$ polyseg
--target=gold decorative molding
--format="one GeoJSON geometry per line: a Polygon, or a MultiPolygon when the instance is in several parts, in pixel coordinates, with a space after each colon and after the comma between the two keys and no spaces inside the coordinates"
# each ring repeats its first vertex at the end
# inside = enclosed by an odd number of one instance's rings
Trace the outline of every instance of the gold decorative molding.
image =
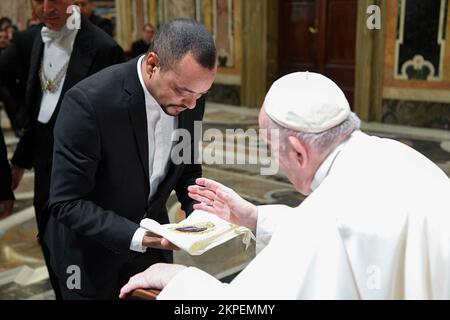
{"type": "Polygon", "coordinates": [[[243,67],[242,76],[241,99],[242,104],[249,107],[258,108],[262,105],[266,92],[267,71],[265,67],[267,59],[267,20],[268,10],[267,1],[253,0],[244,0],[242,4],[243,28],[243,67]]]}
{"type": "Polygon", "coordinates": [[[388,99],[400,100],[413,101],[434,102],[445,103],[450,103],[450,90],[427,89],[423,89],[419,90],[412,88],[384,87],[383,92],[383,98],[388,99]]]}
{"type": "Polygon", "coordinates": [[[133,25],[131,0],[115,0],[116,10],[117,18],[116,16],[117,26],[117,41],[122,47],[125,51],[129,51],[131,49],[133,29],[132,25],[133,25]]]}
{"type": "Polygon", "coordinates": [[[149,20],[152,25],[156,28],[158,27],[158,7],[157,0],[149,0],[149,16],[150,14],[149,20]]]}
{"type": "MultiPolygon", "coordinates": [[[[441,80],[435,79],[434,81],[410,80],[398,79],[394,77],[396,64],[397,28],[398,30],[399,3],[396,1],[386,1],[386,14],[387,18],[386,31],[385,57],[384,72],[384,86],[389,87],[422,89],[447,90],[450,88],[450,40],[445,42],[443,65],[443,75],[441,80]]],[[[447,22],[446,33],[448,39],[450,32],[450,27],[449,23],[450,15],[450,7],[449,5],[447,16],[447,22]]]]}
{"type": "Polygon", "coordinates": [[[387,9],[385,0],[360,0],[358,3],[357,28],[356,51],[355,87],[354,106],[355,111],[363,121],[381,121],[382,117],[383,74],[384,61],[385,55],[385,42],[387,9]],[[367,9],[371,5],[378,5],[381,10],[382,21],[380,30],[369,30],[366,23],[368,18],[367,9]]]}

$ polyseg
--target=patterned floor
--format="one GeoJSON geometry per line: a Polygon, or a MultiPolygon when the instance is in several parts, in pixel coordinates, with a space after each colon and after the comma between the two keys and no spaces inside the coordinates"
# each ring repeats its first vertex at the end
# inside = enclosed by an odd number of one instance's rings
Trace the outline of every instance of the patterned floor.
{"type": "MultiPolygon", "coordinates": [[[[35,239],[36,229],[32,204],[34,175],[30,172],[25,177],[17,193],[14,216],[0,222],[0,299],[53,299],[54,295],[51,289],[41,253],[35,239]]],[[[294,190],[282,173],[269,176],[260,176],[261,164],[257,163],[252,165],[204,165],[204,176],[217,180],[231,187],[248,200],[256,204],[282,203],[291,206],[296,206],[303,200],[302,196],[294,190]]],[[[399,140],[415,148],[436,163],[450,176],[450,136],[449,132],[415,130],[411,128],[392,127],[374,124],[365,124],[363,128],[368,133],[399,140]]],[[[208,252],[202,256],[194,257],[179,252],[175,253],[175,262],[197,266],[220,278],[226,278],[242,269],[254,256],[254,246],[245,251],[241,239],[238,238],[208,252]]],[[[204,130],[215,128],[224,133],[228,129],[257,129],[257,113],[253,110],[216,104],[210,104],[207,109],[204,130]]],[[[174,195],[168,201],[169,214],[172,221],[183,219],[174,195]]],[[[11,155],[17,140],[7,131],[7,144],[11,155]]],[[[259,141],[252,141],[244,154],[248,155],[258,145],[259,141]]],[[[222,148],[225,155],[230,146],[223,142],[222,148]]],[[[2,126],[7,127],[7,123],[3,122],[2,126]]],[[[234,134],[239,137],[243,132],[234,134]]]]}

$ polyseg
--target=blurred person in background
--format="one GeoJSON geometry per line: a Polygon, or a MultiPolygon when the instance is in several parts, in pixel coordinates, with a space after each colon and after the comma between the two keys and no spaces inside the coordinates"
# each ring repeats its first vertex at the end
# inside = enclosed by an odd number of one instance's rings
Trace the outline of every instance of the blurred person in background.
{"type": "MultiPolygon", "coordinates": [[[[10,121],[11,126],[13,130],[18,138],[20,135],[20,127],[17,120],[17,100],[15,96],[17,86],[17,82],[15,78],[13,78],[4,81],[0,81],[0,100],[3,104],[7,115],[10,121]]],[[[10,44],[10,39],[8,33],[6,29],[0,29],[0,57],[10,44]]],[[[4,79],[5,77],[3,74],[2,76],[4,79]]]]}
{"type": "Polygon", "coordinates": [[[11,25],[7,27],[6,30],[7,31],[9,40],[12,40],[13,37],[16,32],[19,31],[18,27],[15,25],[11,25]]]}
{"type": "Polygon", "coordinates": [[[8,17],[1,17],[0,20],[0,29],[5,29],[11,25],[12,25],[12,20],[8,17]]]}
{"type": "Polygon", "coordinates": [[[9,163],[7,157],[7,151],[2,130],[0,129],[0,184],[0,220],[7,217],[12,214],[14,202],[14,195],[11,186],[11,175],[9,163]]]}
{"type": "Polygon", "coordinates": [[[79,6],[81,10],[81,13],[88,18],[90,22],[91,22],[107,33],[109,35],[113,38],[113,25],[111,21],[111,20],[101,17],[97,15],[93,12],[93,10],[95,6],[94,1],[90,0],[75,0],[75,5],[79,6]]]}
{"type": "Polygon", "coordinates": [[[145,24],[142,29],[141,38],[141,39],[134,42],[133,41],[132,48],[132,58],[138,57],[139,56],[148,52],[149,49],[152,44],[154,35],[156,30],[155,29],[152,24],[145,24]]]}

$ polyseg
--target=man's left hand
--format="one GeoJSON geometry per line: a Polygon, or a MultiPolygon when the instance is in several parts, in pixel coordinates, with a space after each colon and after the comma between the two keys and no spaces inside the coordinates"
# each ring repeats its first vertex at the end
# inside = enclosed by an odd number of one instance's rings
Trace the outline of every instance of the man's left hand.
{"type": "Polygon", "coordinates": [[[179,272],[183,271],[186,267],[181,265],[171,264],[158,263],[151,266],[145,271],[134,276],[130,278],[129,282],[121,289],[119,297],[122,299],[126,298],[132,292],[137,289],[149,289],[162,290],[179,272]]]}

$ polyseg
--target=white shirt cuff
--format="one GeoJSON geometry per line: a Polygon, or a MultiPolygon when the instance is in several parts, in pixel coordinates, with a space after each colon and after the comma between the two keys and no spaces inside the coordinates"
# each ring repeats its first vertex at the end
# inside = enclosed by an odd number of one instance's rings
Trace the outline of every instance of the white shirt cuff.
{"type": "Polygon", "coordinates": [[[144,236],[145,236],[146,230],[140,227],[140,228],[137,229],[132,239],[130,247],[130,250],[142,253],[145,253],[147,249],[147,248],[142,245],[144,236]]]}

